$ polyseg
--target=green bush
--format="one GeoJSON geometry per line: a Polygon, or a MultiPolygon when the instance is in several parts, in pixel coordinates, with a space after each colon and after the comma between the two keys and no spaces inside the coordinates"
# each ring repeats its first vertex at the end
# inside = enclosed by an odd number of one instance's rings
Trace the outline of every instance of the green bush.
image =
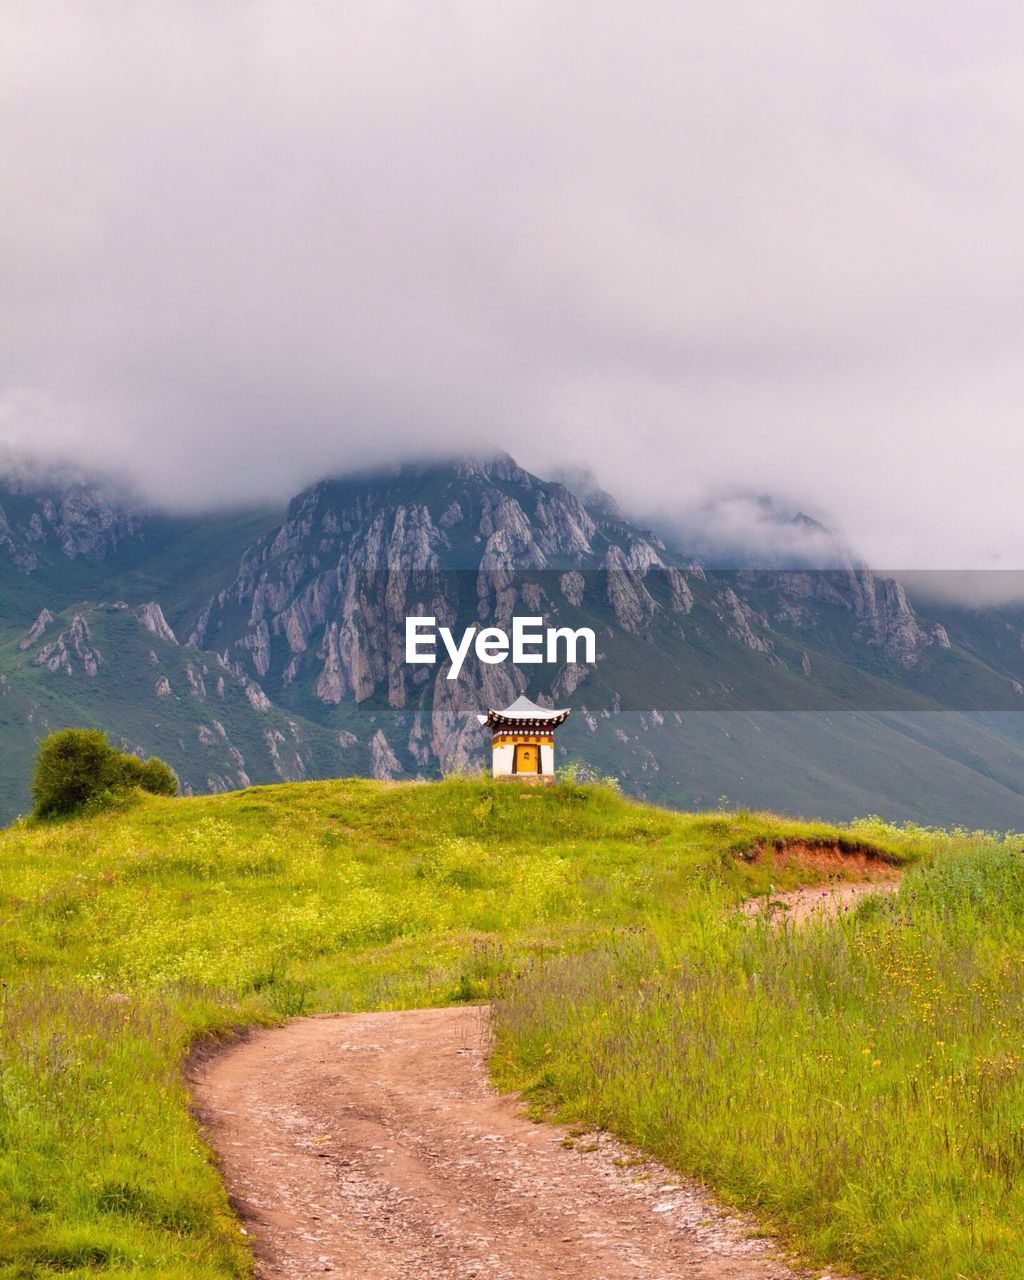
{"type": "Polygon", "coordinates": [[[176,774],[166,762],[157,757],[152,757],[141,764],[139,785],[142,790],[155,795],[176,796],[178,791],[178,780],[176,774]]]}
{"type": "Polygon", "coordinates": [[[155,757],[143,762],[133,755],[119,751],[109,743],[106,734],[97,729],[69,728],[52,733],[41,742],[31,786],[36,817],[63,816],[77,812],[90,805],[96,805],[134,788],[160,795],[176,795],[178,779],[166,763],[155,757]]]}
{"type": "Polygon", "coordinates": [[[118,759],[116,766],[119,778],[118,785],[123,788],[135,787],[155,795],[176,795],[178,790],[178,780],[172,769],[157,756],[143,762],[133,755],[115,752],[118,759]]]}

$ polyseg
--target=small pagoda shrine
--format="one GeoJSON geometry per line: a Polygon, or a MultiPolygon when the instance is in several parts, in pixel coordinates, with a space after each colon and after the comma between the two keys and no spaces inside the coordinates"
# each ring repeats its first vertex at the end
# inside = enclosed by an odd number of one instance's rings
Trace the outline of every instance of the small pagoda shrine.
{"type": "Polygon", "coordinates": [[[521,696],[503,710],[489,709],[487,714],[477,716],[480,724],[490,727],[492,734],[492,769],[494,778],[515,778],[525,780],[554,779],[554,729],[565,721],[570,709],[551,709],[540,707],[525,696],[521,696]]]}

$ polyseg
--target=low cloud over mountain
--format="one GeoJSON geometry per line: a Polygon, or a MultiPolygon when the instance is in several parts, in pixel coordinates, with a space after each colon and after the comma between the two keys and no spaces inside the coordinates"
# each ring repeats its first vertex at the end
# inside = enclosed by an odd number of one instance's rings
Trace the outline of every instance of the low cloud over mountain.
{"type": "Polygon", "coordinates": [[[1018,90],[1024,16],[1014,6],[843,3],[583,5],[556,0],[505,7],[359,0],[347,5],[158,3],[106,11],[62,2],[6,8],[2,23],[5,324],[0,339],[0,439],[135,474],[149,496],[183,507],[289,494],[323,474],[404,456],[506,446],[538,473],[584,460],[629,509],[697,509],[710,493],[770,493],[786,506],[828,510],[869,563],[910,567],[1017,567],[1024,556],[1019,507],[1024,178],[1024,102],[1018,90]]]}

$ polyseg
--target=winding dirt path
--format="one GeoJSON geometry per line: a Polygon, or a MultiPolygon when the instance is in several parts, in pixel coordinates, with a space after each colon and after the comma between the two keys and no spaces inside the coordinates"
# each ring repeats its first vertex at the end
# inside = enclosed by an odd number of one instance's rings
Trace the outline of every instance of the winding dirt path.
{"type": "Polygon", "coordinates": [[[544,1280],[564,1276],[587,1280],[790,1280],[823,1274],[791,1270],[774,1256],[770,1242],[754,1237],[751,1222],[722,1214],[702,1190],[601,1134],[575,1139],[565,1129],[527,1120],[515,1098],[495,1094],[484,1069],[490,1029],[485,1008],[458,1008],[306,1018],[254,1034],[193,1069],[193,1086],[201,1119],[220,1160],[232,1199],[254,1243],[260,1280],[299,1279],[328,1273],[360,1280],[544,1280]]]}

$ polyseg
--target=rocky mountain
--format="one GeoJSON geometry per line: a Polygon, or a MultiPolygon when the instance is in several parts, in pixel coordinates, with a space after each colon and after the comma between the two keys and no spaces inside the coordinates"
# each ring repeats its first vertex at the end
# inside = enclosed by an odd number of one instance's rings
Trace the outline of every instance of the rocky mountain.
{"type": "Polygon", "coordinates": [[[48,474],[38,477],[14,472],[0,481],[0,557],[7,565],[23,575],[32,575],[53,560],[75,561],[84,558],[98,563],[116,555],[120,547],[139,535],[144,516],[130,496],[111,485],[74,475],[48,474]]]}
{"type": "Polygon", "coordinates": [[[188,518],[162,517],[81,478],[43,484],[12,478],[0,483],[0,809],[6,817],[24,807],[35,739],[60,723],[99,723],[128,747],[168,758],[189,790],[217,790],[255,782],[346,773],[409,778],[484,766],[488,753],[475,713],[521,694],[575,709],[560,735],[561,757],[618,777],[629,791],[684,808],[728,801],[841,818],[864,812],[1000,827],[1024,824],[1024,620],[1018,610],[922,606],[899,583],[858,568],[707,570],[678,545],[626,520],[610,497],[584,485],[540,480],[503,455],[326,480],[298,495],[283,512],[262,510],[188,518]],[[433,615],[441,626],[508,626],[513,615],[542,616],[547,626],[594,628],[598,659],[590,665],[491,665],[468,659],[457,680],[447,680],[448,663],[413,667],[404,662],[405,618],[433,615]]]}

